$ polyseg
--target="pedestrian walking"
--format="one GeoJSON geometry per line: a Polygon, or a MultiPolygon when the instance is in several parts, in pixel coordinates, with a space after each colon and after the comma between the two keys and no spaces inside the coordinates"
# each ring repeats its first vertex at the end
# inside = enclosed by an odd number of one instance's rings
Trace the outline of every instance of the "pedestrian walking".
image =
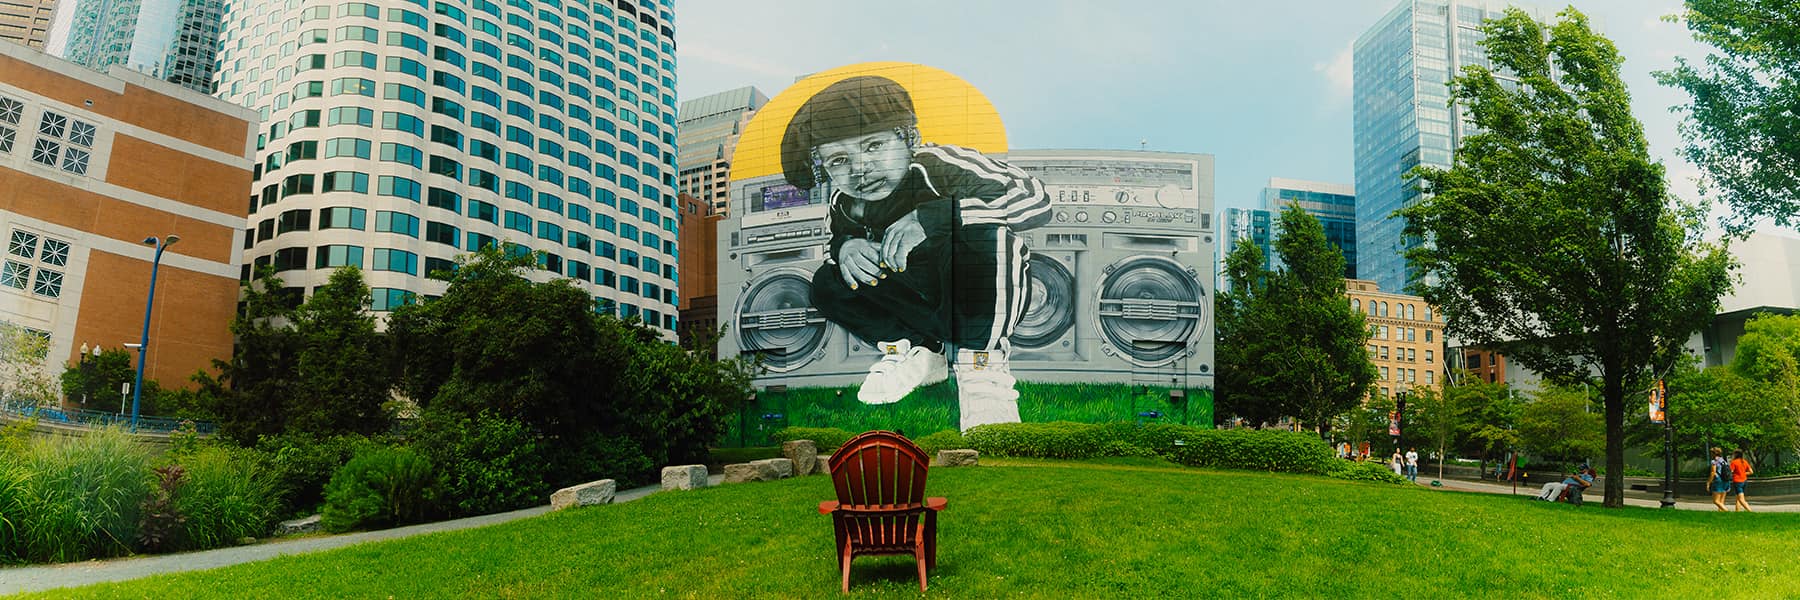
{"type": "Polygon", "coordinates": [[[1390,458],[1390,466],[1392,470],[1396,475],[1403,476],[1404,462],[1404,458],[1397,448],[1390,458]]]}
{"type": "Polygon", "coordinates": [[[1724,497],[1730,488],[1730,481],[1731,475],[1728,464],[1723,457],[1722,447],[1712,447],[1711,452],[1712,458],[1709,464],[1709,477],[1707,486],[1713,497],[1713,502],[1719,511],[1725,511],[1724,497]]]}
{"type": "Polygon", "coordinates": [[[1408,448],[1408,452],[1404,455],[1405,465],[1405,477],[1410,481],[1416,482],[1418,475],[1418,465],[1419,455],[1415,448],[1408,448]]]}
{"type": "Polygon", "coordinates": [[[1736,449],[1733,454],[1733,459],[1729,464],[1732,492],[1736,495],[1735,510],[1751,511],[1745,499],[1745,487],[1748,476],[1755,471],[1744,457],[1743,449],[1736,449]]]}

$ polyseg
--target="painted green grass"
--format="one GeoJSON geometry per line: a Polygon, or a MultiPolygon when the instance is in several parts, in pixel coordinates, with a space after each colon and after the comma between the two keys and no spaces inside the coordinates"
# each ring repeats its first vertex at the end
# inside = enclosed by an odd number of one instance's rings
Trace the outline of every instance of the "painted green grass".
{"type": "MultiPolygon", "coordinates": [[[[1582,508],[1511,497],[1260,473],[1183,470],[1140,459],[1090,464],[1008,461],[1005,466],[933,470],[929,492],[950,498],[941,522],[939,567],[930,574],[930,595],[967,598],[1011,596],[1058,598],[1245,597],[1763,598],[1800,596],[1800,572],[1789,564],[1800,548],[1800,515],[1582,508]]],[[[839,598],[829,522],[814,507],[832,494],[827,478],[810,478],[657,494],[631,503],[568,511],[481,529],[442,533],[221,569],[39,594],[43,598],[647,598],[839,598]]],[[[903,558],[864,558],[852,568],[852,592],[859,598],[917,598],[911,563],[903,558]]]]}
{"type": "MultiPolygon", "coordinates": [[[[806,387],[777,392],[759,391],[756,403],[730,424],[722,444],[732,446],[756,446],[769,444],[768,435],[785,426],[832,427],[857,432],[875,429],[898,430],[915,439],[939,431],[955,429],[959,426],[958,396],[952,380],[919,389],[898,403],[867,406],[856,399],[856,387],[806,387]],[[780,420],[763,418],[779,414],[780,420]]],[[[1143,387],[1124,384],[1068,384],[1020,383],[1020,419],[1026,422],[1068,421],[1097,423],[1139,420],[1138,413],[1155,411],[1161,414],[1158,421],[1212,427],[1211,390],[1187,390],[1185,403],[1172,404],[1167,388],[1143,387]]]]}

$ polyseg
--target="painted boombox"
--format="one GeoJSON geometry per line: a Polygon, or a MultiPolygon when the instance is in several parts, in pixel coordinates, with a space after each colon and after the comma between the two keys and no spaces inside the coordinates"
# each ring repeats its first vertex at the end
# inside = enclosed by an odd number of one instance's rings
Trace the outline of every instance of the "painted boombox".
{"type": "MultiPolygon", "coordinates": [[[[1011,338],[1013,374],[1023,381],[1070,383],[1128,383],[1188,388],[1213,387],[1213,297],[1212,156],[1155,152],[1036,150],[1012,152],[1003,160],[1042,180],[1053,204],[1051,223],[1022,232],[1032,253],[1028,267],[1028,305],[1011,338]]],[[[760,381],[798,386],[841,386],[858,384],[878,355],[871,345],[824,319],[810,303],[811,277],[827,257],[826,189],[802,191],[789,186],[778,175],[733,182],[731,216],[720,224],[719,305],[727,328],[720,342],[720,356],[758,356],[767,371],[760,381]]]]}

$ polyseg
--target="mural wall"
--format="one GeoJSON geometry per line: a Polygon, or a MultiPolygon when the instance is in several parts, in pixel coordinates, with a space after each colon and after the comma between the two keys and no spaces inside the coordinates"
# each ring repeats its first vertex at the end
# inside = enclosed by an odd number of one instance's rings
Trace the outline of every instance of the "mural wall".
{"type": "Polygon", "coordinates": [[[823,426],[849,418],[848,429],[912,425],[917,432],[1025,419],[1101,421],[1168,418],[1196,422],[1190,396],[1201,396],[1209,425],[1212,378],[1212,158],[1208,155],[1120,151],[1010,151],[999,115],[980,92],[953,74],[906,63],[863,63],[812,75],[773,98],[745,128],[732,161],[730,217],[720,224],[721,356],[755,356],[767,370],[759,380],[760,421],[823,426]]]}

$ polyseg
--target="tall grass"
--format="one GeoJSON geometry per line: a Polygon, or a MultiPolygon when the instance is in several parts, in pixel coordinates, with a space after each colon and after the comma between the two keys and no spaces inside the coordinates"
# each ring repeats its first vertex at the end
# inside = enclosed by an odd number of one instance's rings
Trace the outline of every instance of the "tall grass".
{"type": "Polygon", "coordinates": [[[140,507],[152,484],[150,476],[151,453],[145,446],[121,430],[108,427],[77,438],[36,439],[14,455],[0,492],[0,510],[6,512],[11,536],[1,553],[29,561],[59,562],[131,553],[134,542],[140,507]]]}
{"type": "Polygon", "coordinates": [[[281,506],[276,475],[254,451],[211,445],[179,458],[186,472],[175,498],[176,511],[186,520],[182,548],[201,549],[231,545],[246,537],[262,537],[271,530],[281,506]]]}

